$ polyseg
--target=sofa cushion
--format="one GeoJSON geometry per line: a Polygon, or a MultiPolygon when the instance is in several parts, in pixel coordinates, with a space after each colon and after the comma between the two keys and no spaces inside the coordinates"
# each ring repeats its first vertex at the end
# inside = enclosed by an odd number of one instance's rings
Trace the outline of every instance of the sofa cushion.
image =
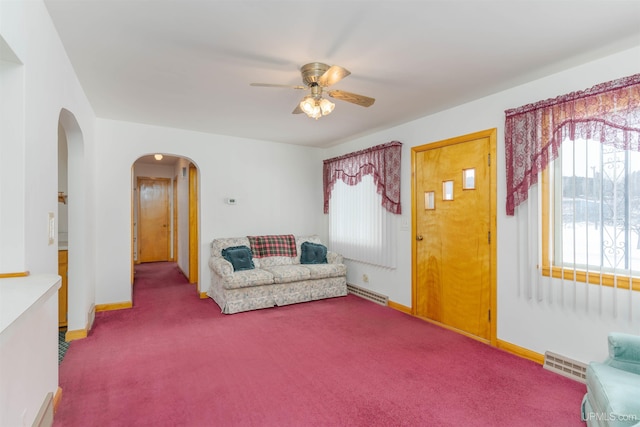
{"type": "Polygon", "coordinates": [[[289,257],[277,256],[270,257],[260,258],[255,258],[254,261],[259,261],[262,268],[266,268],[274,266],[291,265],[293,258],[289,257]]]}
{"type": "Polygon", "coordinates": [[[274,278],[272,274],[264,269],[256,269],[237,271],[233,275],[225,277],[222,286],[226,289],[237,289],[265,285],[269,285],[274,283],[274,278]]]}
{"type": "Polygon", "coordinates": [[[315,279],[346,276],[346,266],[343,264],[304,264],[305,268],[309,269],[310,273],[310,278],[315,279]]]}
{"type": "Polygon", "coordinates": [[[249,270],[254,269],[254,265],[252,261],[252,257],[251,250],[246,246],[234,246],[223,249],[221,252],[222,257],[224,258],[232,264],[235,271],[249,270]]]}
{"type": "Polygon", "coordinates": [[[589,399],[594,411],[603,416],[607,416],[608,425],[634,425],[640,418],[640,402],[638,395],[640,380],[640,375],[621,370],[602,363],[591,362],[587,368],[587,388],[589,399]],[[630,424],[628,420],[635,420],[630,424]]]}
{"type": "Polygon", "coordinates": [[[281,265],[277,266],[265,267],[262,268],[272,274],[274,279],[274,283],[279,284],[284,283],[288,283],[306,280],[310,278],[310,270],[300,265],[281,265]]]}
{"type": "Polygon", "coordinates": [[[301,244],[301,251],[300,264],[327,264],[327,249],[325,245],[309,242],[308,241],[301,244]]]}

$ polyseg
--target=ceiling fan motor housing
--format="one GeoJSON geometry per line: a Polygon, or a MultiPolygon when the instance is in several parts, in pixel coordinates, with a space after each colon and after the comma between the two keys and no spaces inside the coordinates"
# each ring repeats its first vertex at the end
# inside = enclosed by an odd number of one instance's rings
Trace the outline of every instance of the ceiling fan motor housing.
{"type": "Polygon", "coordinates": [[[304,65],[301,69],[301,73],[303,81],[306,85],[311,87],[316,86],[319,79],[330,67],[329,65],[321,63],[315,62],[304,65]]]}

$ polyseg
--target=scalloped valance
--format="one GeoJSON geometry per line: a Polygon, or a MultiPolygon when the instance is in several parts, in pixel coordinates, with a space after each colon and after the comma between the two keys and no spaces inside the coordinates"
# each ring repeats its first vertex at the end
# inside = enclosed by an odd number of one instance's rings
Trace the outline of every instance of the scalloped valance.
{"type": "Polygon", "coordinates": [[[506,209],[507,215],[514,215],[515,208],[527,200],[529,188],[538,182],[538,174],[557,158],[560,146],[565,138],[589,140],[594,140],[624,150],[640,151],[640,73],[631,76],[600,84],[586,90],[572,93],[505,111],[505,139],[507,192],[506,209]]]}
{"type": "Polygon", "coordinates": [[[323,167],[324,209],[325,214],[329,212],[329,202],[334,184],[340,178],[345,184],[353,186],[359,183],[365,175],[372,174],[377,188],[377,192],[382,196],[382,206],[388,211],[395,214],[401,214],[400,193],[400,175],[402,142],[394,141],[379,145],[353,153],[325,160],[323,167]]]}

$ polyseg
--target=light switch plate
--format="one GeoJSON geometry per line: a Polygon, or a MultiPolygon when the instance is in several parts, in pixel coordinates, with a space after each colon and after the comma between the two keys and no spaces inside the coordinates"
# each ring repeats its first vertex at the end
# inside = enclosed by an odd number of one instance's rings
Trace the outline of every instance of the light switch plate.
{"type": "Polygon", "coordinates": [[[49,245],[53,245],[55,241],[55,216],[53,212],[48,212],[48,243],[49,245]]]}

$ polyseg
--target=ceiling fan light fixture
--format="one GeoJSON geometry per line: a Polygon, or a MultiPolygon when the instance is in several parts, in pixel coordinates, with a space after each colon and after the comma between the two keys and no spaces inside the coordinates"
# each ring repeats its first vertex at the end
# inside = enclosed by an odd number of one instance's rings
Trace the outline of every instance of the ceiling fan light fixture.
{"type": "Polygon", "coordinates": [[[307,115],[311,118],[318,119],[323,116],[320,106],[316,103],[311,114],[309,114],[307,115]]]}
{"type": "MultiPolygon", "coordinates": [[[[276,84],[260,83],[251,83],[250,86],[275,87],[284,87],[309,90],[310,94],[303,98],[292,112],[292,114],[297,114],[304,113],[311,118],[318,119],[323,116],[329,115],[335,109],[335,104],[327,99],[323,98],[323,91],[330,86],[340,81],[351,74],[347,69],[337,65],[330,66],[319,62],[314,62],[302,66],[301,73],[304,86],[296,86],[276,84]]],[[[375,102],[374,98],[340,90],[327,90],[326,95],[332,98],[358,105],[364,107],[369,107],[375,102]]]]}
{"type": "Polygon", "coordinates": [[[331,113],[334,109],[335,108],[335,104],[327,99],[326,98],[322,98],[319,102],[319,106],[323,115],[325,116],[331,113]]]}
{"type": "Polygon", "coordinates": [[[304,113],[305,112],[310,118],[313,113],[316,106],[316,100],[311,96],[306,96],[300,103],[300,107],[304,113]]]}

